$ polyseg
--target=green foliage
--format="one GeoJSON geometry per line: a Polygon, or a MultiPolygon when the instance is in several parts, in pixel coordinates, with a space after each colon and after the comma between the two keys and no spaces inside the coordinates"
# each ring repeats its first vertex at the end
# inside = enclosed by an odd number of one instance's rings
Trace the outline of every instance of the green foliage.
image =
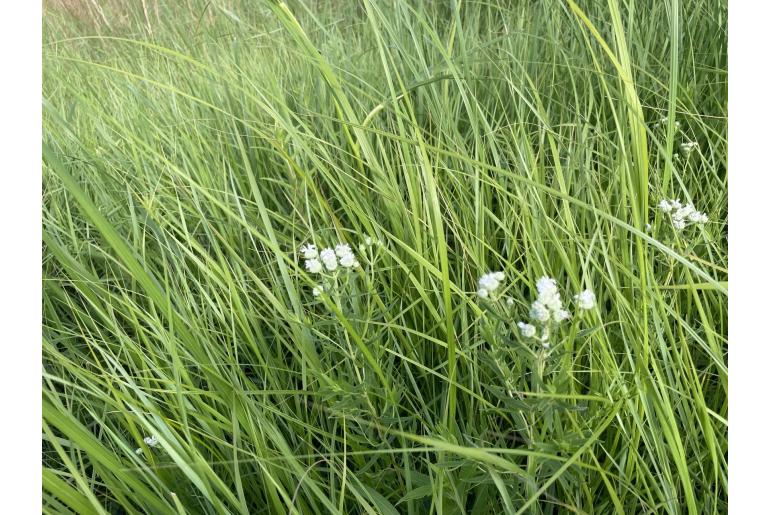
{"type": "MultiPolygon", "coordinates": [[[[631,2],[543,1],[439,2],[234,2],[127,3],[120,23],[90,24],[57,11],[46,14],[44,50],[43,479],[47,513],[429,513],[478,515],[492,513],[724,513],[727,505],[727,109],[726,4],[717,0],[631,2]],[[526,319],[536,278],[552,275],[567,293],[593,288],[599,305],[548,354],[527,347],[515,335],[515,322],[526,319]],[[376,241],[334,294],[313,297],[314,276],[304,271],[298,248],[307,242],[349,242],[354,249],[368,236],[376,241]],[[710,222],[677,233],[654,207],[663,197],[692,201],[710,222]],[[478,277],[491,270],[504,270],[511,306],[493,311],[475,294],[478,277]],[[699,143],[690,153],[679,149],[687,141],[699,143]]],[[[110,22],[111,10],[91,17],[110,22]]]]}

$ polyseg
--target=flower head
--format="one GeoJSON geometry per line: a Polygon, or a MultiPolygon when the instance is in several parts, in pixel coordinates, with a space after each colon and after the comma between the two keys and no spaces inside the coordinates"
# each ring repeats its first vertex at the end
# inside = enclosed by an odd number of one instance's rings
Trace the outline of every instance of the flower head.
{"type": "Polygon", "coordinates": [[[347,255],[352,255],[352,251],[351,247],[347,244],[338,244],[335,248],[335,252],[337,256],[341,258],[347,255]]]}
{"type": "MultiPolygon", "coordinates": [[[[158,446],[159,445],[159,441],[157,437],[158,436],[153,435],[144,438],[143,441],[147,446],[153,448],[158,446]]],[[[144,450],[140,447],[135,450],[136,455],[137,454],[141,454],[144,450]]]]}
{"type": "Polygon", "coordinates": [[[320,258],[325,268],[329,271],[333,271],[337,269],[337,258],[334,250],[330,248],[326,248],[320,251],[320,258]]]}
{"type": "Polygon", "coordinates": [[[664,199],[660,201],[658,207],[662,212],[670,214],[672,226],[675,230],[680,231],[687,227],[689,224],[696,223],[702,224],[707,222],[708,218],[705,214],[698,211],[692,203],[689,203],[684,206],[677,200],[673,200],[669,201],[664,199]]]}
{"type": "Polygon", "coordinates": [[[593,291],[587,289],[582,292],[578,294],[574,297],[577,304],[580,309],[587,310],[594,308],[596,304],[596,297],[593,291]]]}
{"type": "Polygon", "coordinates": [[[324,270],[322,264],[317,258],[312,258],[305,261],[305,268],[311,273],[320,273],[324,270]]]}
{"type": "Polygon", "coordinates": [[[316,246],[313,244],[308,244],[301,247],[300,251],[305,259],[312,259],[318,257],[318,252],[316,246]]]}
{"type": "Polygon", "coordinates": [[[536,286],[538,293],[538,301],[545,305],[550,311],[557,312],[562,309],[562,302],[556,281],[552,278],[544,276],[537,280],[536,286]]]}
{"type": "Polygon", "coordinates": [[[324,289],[323,285],[318,285],[313,288],[312,293],[314,297],[318,297],[319,296],[323,293],[324,289]]]}
{"type": "Polygon", "coordinates": [[[346,268],[357,267],[359,264],[355,257],[351,252],[340,257],[339,262],[341,266],[346,268]]]}
{"type": "Polygon", "coordinates": [[[538,300],[531,305],[530,312],[530,317],[540,322],[547,322],[550,318],[551,314],[549,309],[544,303],[538,300]]]}
{"type": "Polygon", "coordinates": [[[505,276],[503,272],[491,272],[483,275],[478,282],[478,293],[480,297],[485,298],[489,297],[492,294],[498,289],[505,276]]]}
{"type": "Polygon", "coordinates": [[[518,322],[517,326],[518,326],[522,335],[527,338],[533,338],[536,334],[536,329],[533,325],[522,322],[518,322]]]}

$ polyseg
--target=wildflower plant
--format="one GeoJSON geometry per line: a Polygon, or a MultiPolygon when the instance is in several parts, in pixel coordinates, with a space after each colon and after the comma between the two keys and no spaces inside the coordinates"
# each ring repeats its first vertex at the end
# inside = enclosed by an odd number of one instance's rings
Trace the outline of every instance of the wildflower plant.
{"type": "Polygon", "coordinates": [[[345,388],[324,392],[325,400],[334,407],[333,412],[341,410],[350,415],[376,411],[366,393],[374,385],[372,373],[367,373],[366,357],[362,355],[351,336],[351,330],[358,335],[365,334],[371,316],[367,298],[362,293],[370,290],[372,282],[370,275],[376,255],[375,240],[366,235],[357,247],[358,254],[349,243],[340,242],[325,246],[310,242],[300,247],[299,256],[312,281],[309,285],[313,300],[308,302],[308,322],[313,328],[318,340],[323,342],[322,358],[330,363],[342,363],[351,376],[356,378],[358,384],[347,384],[345,388]]]}
{"type": "Polygon", "coordinates": [[[540,277],[536,282],[536,296],[529,306],[525,320],[517,320],[515,315],[522,310],[516,308],[516,301],[508,296],[503,303],[500,292],[504,289],[502,284],[504,277],[503,272],[490,272],[480,278],[477,293],[491,322],[485,333],[487,341],[492,345],[493,357],[501,373],[508,389],[515,382],[515,375],[508,363],[514,362],[510,355],[516,354],[528,357],[531,364],[533,388],[540,391],[544,384],[546,362],[553,353],[561,350],[561,344],[576,337],[578,326],[574,323],[582,319],[584,313],[596,307],[596,296],[592,290],[587,289],[571,297],[578,316],[574,317],[572,313],[566,308],[556,280],[547,276],[540,277]]]}

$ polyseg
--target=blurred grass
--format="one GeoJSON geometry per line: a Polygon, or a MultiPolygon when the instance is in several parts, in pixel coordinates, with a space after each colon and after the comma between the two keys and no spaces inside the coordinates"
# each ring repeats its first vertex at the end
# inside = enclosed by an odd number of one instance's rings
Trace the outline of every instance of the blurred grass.
{"type": "Polygon", "coordinates": [[[680,513],[724,513],[727,505],[726,3],[717,0],[633,2],[494,1],[490,2],[246,2],[147,2],[48,3],[44,21],[44,347],[44,510],[50,513],[680,513]],[[563,355],[550,361],[543,391],[533,388],[531,363],[513,347],[502,365],[494,349],[511,344],[489,339],[485,311],[474,293],[481,273],[503,269],[518,319],[525,317],[536,277],[551,274],[567,293],[591,287],[600,301],[585,330],[571,332],[563,355]],[[377,239],[335,310],[314,296],[296,252],[302,243],[346,241],[356,246],[367,236],[377,239]],[[711,221],[679,238],[650,206],[670,196],[692,201],[711,221]],[[689,155],[678,149],[685,140],[699,143],[689,155]],[[158,448],[141,443],[156,434],[158,448]]]}

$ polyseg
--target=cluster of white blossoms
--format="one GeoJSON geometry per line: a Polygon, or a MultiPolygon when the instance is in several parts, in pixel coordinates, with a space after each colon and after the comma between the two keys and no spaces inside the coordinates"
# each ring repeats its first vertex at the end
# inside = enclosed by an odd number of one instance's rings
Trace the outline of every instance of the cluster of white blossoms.
{"type": "MultiPolygon", "coordinates": [[[[313,244],[308,244],[300,248],[300,252],[305,260],[304,264],[307,271],[313,274],[320,274],[325,270],[329,272],[334,272],[340,267],[347,269],[356,268],[360,265],[349,245],[340,243],[333,248],[325,248],[320,250],[313,244]]],[[[323,289],[317,291],[314,289],[314,295],[318,295],[323,289]]]]}
{"type": "Polygon", "coordinates": [[[658,205],[658,207],[662,212],[670,215],[672,224],[675,230],[682,230],[690,224],[703,224],[707,222],[708,218],[704,213],[697,211],[691,203],[683,206],[679,200],[670,200],[662,199],[658,205]]]}
{"type": "MultiPolygon", "coordinates": [[[[157,437],[157,436],[152,435],[154,436],[149,436],[144,438],[143,441],[147,446],[153,448],[153,447],[157,447],[159,445],[159,441],[157,437]]],[[[136,455],[137,454],[141,454],[143,450],[141,447],[135,450],[136,455]]]]}
{"type": "MultiPolygon", "coordinates": [[[[537,280],[536,287],[538,295],[536,299],[531,305],[529,313],[532,323],[520,321],[516,324],[523,338],[536,338],[538,334],[538,325],[540,328],[540,339],[542,346],[546,349],[550,347],[549,339],[552,330],[559,324],[572,316],[570,312],[564,308],[556,281],[552,278],[544,276],[537,280]]],[[[596,305],[596,298],[594,292],[587,289],[573,297],[578,309],[585,310],[593,309],[596,305]]]]}
{"type": "MultiPolygon", "coordinates": [[[[318,297],[325,293],[330,293],[345,286],[337,282],[341,274],[362,267],[350,244],[339,243],[333,247],[319,248],[315,243],[307,243],[299,248],[300,259],[304,259],[304,267],[308,273],[319,276],[318,281],[312,288],[312,296],[318,297]]],[[[370,247],[375,244],[380,245],[379,240],[374,240],[366,235],[358,247],[361,254],[370,262],[371,258],[368,253],[370,247]]]]}
{"type": "Polygon", "coordinates": [[[688,154],[698,147],[698,143],[693,141],[688,141],[681,144],[680,147],[683,153],[688,154]]]}
{"type": "MultiPolygon", "coordinates": [[[[667,126],[668,122],[668,117],[664,117],[656,124],[658,127],[662,127],[667,126]]],[[[681,126],[680,122],[679,121],[675,121],[675,130],[679,130],[681,126]]]]}
{"type": "Polygon", "coordinates": [[[568,310],[563,309],[563,305],[556,281],[552,278],[543,276],[537,281],[536,286],[538,293],[538,297],[532,304],[530,310],[530,317],[535,320],[542,323],[552,320],[557,323],[572,317],[568,310]]]}
{"type": "Polygon", "coordinates": [[[494,297],[495,292],[498,290],[505,277],[503,272],[491,272],[483,275],[478,282],[478,295],[482,298],[487,298],[494,297]]]}
{"type": "Polygon", "coordinates": [[[596,305],[596,297],[593,291],[587,289],[573,297],[579,309],[588,310],[593,309],[596,305]]]}

